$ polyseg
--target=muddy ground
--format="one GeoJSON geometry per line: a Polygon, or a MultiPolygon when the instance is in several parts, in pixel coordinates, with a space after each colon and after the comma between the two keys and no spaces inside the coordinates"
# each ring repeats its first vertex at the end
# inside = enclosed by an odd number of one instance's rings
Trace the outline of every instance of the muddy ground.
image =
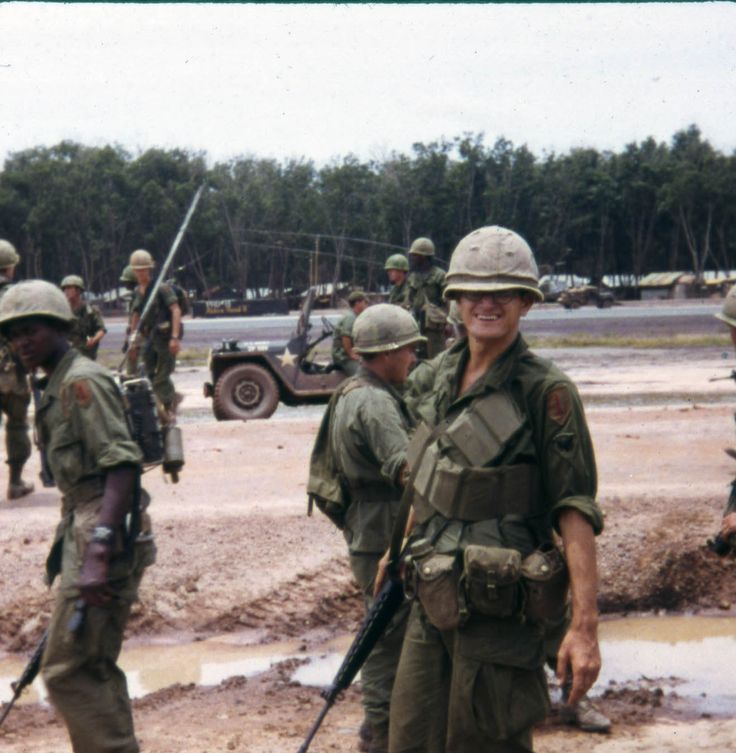
{"type": "MultiPolygon", "coordinates": [[[[157,470],[147,476],[145,485],[152,495],[159,559],[147,575],[129,627],[127,646],[190,642],[225,633],[244,643],[275,643],[290,639],[306,654],[355,628],[361,612],[356,590],[350,580],[342,537],[323,516],[307,517],[304,492],[307,459],[322,409],[280,409],[270,421],[216,423],[201,393],[204,369],[182,369],[177,384],[186,397],[181,410],[188,462],[179,485],[168,484],[157,470]]],[[[599,540],[601,611],[605,614],[669,610],[736,616],[736,564],[712,556],[704,547],[705,539],[715,531],[735,468],[722,449],[733,444],[732,382],[708,382],[733,365],[718,348],[683,351],[625,351],[593,349],[548,352],[578,381],[585,400],[599,464],[600,500],[606,514],[606,530],[599,540]]],[[[177,683],[135,701],[136,725],[144,753],[211,753],[215,751],[294,752],[321,705],[317,689],[295,683],[291,677],[296,658],[247,679],[235,677],[211,687],[177,683]]],[[[703,716],[674,694],[662,693],[658,677],[631,685],[609,687],[596,702],[614,721],[613,733],[605,737],[586,735],[561,726],[554,717],[537,732],[537,751],[719,751],[736,750],[736,720],[703,716]]],[[[53,600],[40,579],[41,568],[59,509],[56,490],[38,490],[31,496],[0,509],[0,662],[19,661],[39,639],[53,600]]],[[[71,749],[52,709],[26,702],[13,711],[0,733],[0,749],[9,753],[67,753],[71,749]]],[[[316,751],[352,752],[361,715],[357,687],[331,713],[312,749],[316,751]]],[[[38,470],[35,456],[28,469],[35,478],[38,470]]]]}

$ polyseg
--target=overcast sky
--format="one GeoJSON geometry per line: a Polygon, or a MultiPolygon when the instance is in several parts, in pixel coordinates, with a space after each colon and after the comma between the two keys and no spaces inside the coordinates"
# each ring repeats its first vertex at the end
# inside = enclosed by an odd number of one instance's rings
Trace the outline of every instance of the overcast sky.
{"type": "Polygon", "coordinates": [[[364,159],[381,158],[394,150],[408,152],[413,143],[483,131],[487,145],[502,135],[518,146],[525,143],[537,154],[580,146],[619,150],[628,142],[650,136],[668,142],[675,131],[696,122],[714,146],[729,153],[736,148],[736,3],[567,5],[60,5],[1,3],[0,8],[0,160],[13,151],[70,139],[89,145],[118,144],[134,152],[150,147],[179,147],[206,152],[212,161],[247,154],[280,159],[304,156],[321,163],[352,152],[364,159]]]}

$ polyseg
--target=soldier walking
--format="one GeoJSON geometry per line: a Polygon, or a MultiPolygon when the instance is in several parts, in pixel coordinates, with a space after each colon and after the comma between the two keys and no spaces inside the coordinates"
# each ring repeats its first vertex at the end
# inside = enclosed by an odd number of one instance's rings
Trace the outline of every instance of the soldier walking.
{"type": "MultiPolygon", "coordinates": [[[[151,381],[154,393],[160,405],[164,423],[172,422],[179,400],[171,376],[174,371],[182,333],[181,311],[176,294],[168,284],[162,282],[140,328],[141,342],[132,343],[128,353],[131,370],[135,370],[141,347],[146,375],[151,381]]],[[[131,303],[130,330],[135,333],[152,288],[152,271],[156,265],[149,251],[140,249],[132,252],[129,263],[138,283],[131,303]]]]}
{"type": "Polygon", "coordinates": [[[75,753],[138,753],[125,675],[117,664],[125,626],[145,567],[156,559],[149,517],[141,508],[140,477],[142,454],[130,435],[118,387],[108,371],[70,347],[67,338],[73,315],[63,292],[48,282],[33,280],[13,286],[0,302],[0,332],[9,340],[27,370],[41,369],[47,375],[36,417],[39,438],[46,451],[51,472],[62,495],[62,515],[46,565],[48,583],[60,580],[40,670],[51,700],[65,722],[75,753]]]}
{"type": "Polygon", "coordinates": [[[384,268],[391,286],[388,299],[389,303],[409,309],[409,304],[408,300],[409,292],[407,281],[409,270],[409,263],[406,257],[402,254],[393,254],[386,260],[384,268]]]}
{"type": "Polygon", "coordinates": [[[68,275],[62,281],[60,286],[70,305],[74,318],[69,333],[69,343],[81,353],[91,359],[96,360],[100,342],[107,332],[102,315],[98,307],[84,301],[82,297],[85,287],[83,279],[77,275],[68,275]]]}
{"type": "MultiPolygon", "coordinates": [[[[416,361],[415,346],[423,341],[413,317],[403,309],[389,304],[379,304],[369,308],[357,317],[353,330],[355,351],[362,359],[357,374],[343,383],[328,407],[320,434],[329,438],[325,450],[330,453],[342,487],[348,498],[344,519],[340,522],[348,545],[352,572],[363,593],[366,611],[372,606],[374,582],[379,560],[388,546],[399,506],[406,467],[406,450],[413,421],[398,391],[405,382],[411,367],[416,361]]],[[[361,669],[363,702],[365,719],[360,732],[360,749],[372,753],[387,752],[390,698],[408,612],[406,605],[398,611],[361,669]]],[[[315,466],[313,453],[312,470],[328,466],[315,466]]]]}
{"type": "MultiPolygon", "coordinates": [[[[0,420],[5,417],[6,462],[9,467],[9,478],[7,490],[7,499],[12,500],[20,498],[33,492],[34,484],[22,480],[22,470],[31,453],[31,446],[27,416],[31,397],[26,371],[12,352],[8,342],[0,333],[0,420]]],[[[16,266],[20,263],[20,258],[12,244],[6,240],[0,240],[0,301],[9,289],[13,281],[16,266]]]]}

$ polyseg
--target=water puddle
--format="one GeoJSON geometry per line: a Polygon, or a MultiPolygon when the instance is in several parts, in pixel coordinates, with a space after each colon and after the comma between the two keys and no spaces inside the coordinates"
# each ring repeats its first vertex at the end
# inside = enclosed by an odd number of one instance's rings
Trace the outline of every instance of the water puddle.
{"type": "MultiPolygon", "coordinates": [[[[654,681],[666,693],[675,693],[698,711],[711,714],[732,716],[736,705],[736,678],[731,668],[736,665],[736,617],[671,616],[615,618],[601,622],[600,633],[603,670],[591,694],[598,695],[608,688],[632,685],[645,679],[654,681]]],[[[294,671],[292,678],[305,685],[324,687],[331,682],[353,637],[342,636],[319,647],[317,651],[305,652],[299,641],[258,645],[244,643],[243,635],[231,634],[188,643],[129,644],[125,646],[120,662],[127,675],[131,697],[139,697],[177,683],[213,686],[232,676],[254,676],[287,659],[296,658],[308,660],[294,671]]],[[[11,698],[10,683],[22,670],[22,663],[15,658],[0,659],[0,701],[5,702],[11,698]]],[[[23,695],[21,702],[44,702],[46,696],[41,682],[36,679],[32,688],[23,695]]]]}

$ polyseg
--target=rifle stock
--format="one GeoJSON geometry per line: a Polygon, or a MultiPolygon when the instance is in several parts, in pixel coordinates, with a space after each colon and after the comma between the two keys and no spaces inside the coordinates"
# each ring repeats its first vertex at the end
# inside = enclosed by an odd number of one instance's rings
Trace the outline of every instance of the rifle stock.
{"type": "Polygon", "coordinates": [[[298,753],[307,753],[310,744],[330,709],[337,699],[340,693],[348,688],[375,645],[382,635],[391,619],[404,601],[403,583],[396,578],[389,578],[376,599],[363,622],[330,686],[320,692],[326,703],[310,729],[298,753]]]}
{"type": "Polygon", "coordinates": [[[2,725],[15,703],[22,693],[24,689],[32,683],[39,671],[41,661],[48,637],[48,631],[46,631],[18,680],[12,683],[13,695],[12,699],[6,704],[0,717],[0,726],[2,725]]]}

